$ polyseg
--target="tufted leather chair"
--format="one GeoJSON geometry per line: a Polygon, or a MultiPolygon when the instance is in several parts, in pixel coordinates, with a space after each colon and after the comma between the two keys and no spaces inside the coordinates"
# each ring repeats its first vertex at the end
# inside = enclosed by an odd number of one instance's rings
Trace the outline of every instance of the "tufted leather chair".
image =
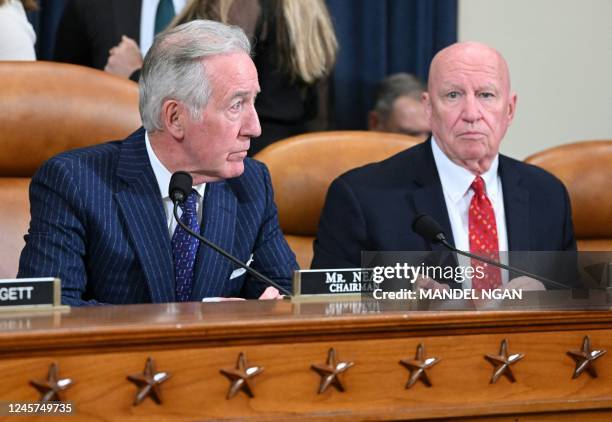
{"type": "Polygon", "coordinates": [[[0,278],[14,278],[17,272],[19,255],[24,245],[23,235],[27,232],[30,217],[28,191],[30,178],[43,162],[59,152],[125,137],[141,125],[138,107],[138,86],[133,82],[116,77],[102,71],[74,65],[48,62],[0,62],[0,80],[2,84],[0,109],[0,278]]]}
{"type": "Polygon", "coordinates": [[[68,64],[38,61],[40,62],[0,62],[0,80],[2,84],[2,98],[0,105],[0,176],[18,176],[31,177],[43,161],[60,152],[111,140],[122,139],[138,128],[141,124],[138,108],[138,87],[135,83],[95,69],[68,64]]]}
{"type": "Polygon", "coordinates": [[[539,152],[526,158],[526,162],[543,168],[559,178],[565,185],[571,198],[574,228],[578,243],[578,249],[586,251],[612,251],[612,140],[584,141],[562,145],[539,152]]]}
{"type": "Polygon", "coordinates": [[[329,186],[334,179],[346,171],[369,163],[383,160],[422,141],[422,140],[399,134],[367,131],[330,131],[304,134],[289,138],[272,144],[256,154],[254,158],[265,163],[270,171],[275,194],[275,201],[278,206],[280,225],[290,246],[295,253],[301,268],[306,269],[310,267],[313,253],[312,247],[325,197],[329,186]]]}
{"type": "Polygon", "coordinates": [[[30,180],[29,178],[20,178],[0,177],[0,278],[15,278],[17,271],[20,253],[25,243],[23,237],[27,231],[30,217],[29,208],[28,188],[30,180]]]}

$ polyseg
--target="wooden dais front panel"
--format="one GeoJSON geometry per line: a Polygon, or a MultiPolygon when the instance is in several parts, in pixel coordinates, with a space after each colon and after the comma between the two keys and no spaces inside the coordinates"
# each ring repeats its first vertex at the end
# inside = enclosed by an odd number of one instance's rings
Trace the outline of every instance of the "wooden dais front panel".
{"type": "Polygon", "coordinates": [[[580,349],[587,334],[593,350],[612,350],[612,315],[609,311],[579,312],[385,312],[370,314],[325,315],[330,305],[310,305],[299,310],[289,303],[250,302],[230,305],[204,304],[171,305],[151,305],[70,310],[66,315],[12,316],[13,323],[23,327],[2,332],[4,348],[0,358],[0,400],[20,402],[40,400],[40,394],[29,381],[46,379],[50,364],[57,363],[60,379],[69,378],[74,384],[60,393],[63,400],[71,402],[76,410],[69,420],[132,420],[209,419],[255,417],[284,420],[290,417],[385,419],[418,419],[486,416],[492,420],[519,414],[544,420],[561,420],[590,411],[595,420],[612,408],[612,355],[604,354],[593,363],[597,378],[585,372],[573,380],[576,362],[567,352],[580,349]],[[158,387],[161,405],[148,395],[137,405],[133,404],[139,387],[126,377],[143,372],[148,358],[154,360],[155,370],[169,375],[158,387]],[[354,364],[339,374],[344,392],[332,384],[319,395],[322,377],[312,366],[326,363],[331,348],[335,351],[335,363],[348,362],[354,364]],[[516,383],[502,375],[495,383],[490,383],[495,367],[484,356],[499,354],[501,341],[507,341],[507,353],[525,355],[510,366],[516,383]],[[241,352],[245,370],[256,366],[260,371],[247,381],[253,397],[241,388],[228,400],[231,379],[220,371],[235,369],[241,352]],[[422,344],[423,358],[436,358],[440,361],[425,370],[431,387],[419,379],[409,389],[405,388],[412,372],[400,360],[414,360],[418,345],[422,344]]]}

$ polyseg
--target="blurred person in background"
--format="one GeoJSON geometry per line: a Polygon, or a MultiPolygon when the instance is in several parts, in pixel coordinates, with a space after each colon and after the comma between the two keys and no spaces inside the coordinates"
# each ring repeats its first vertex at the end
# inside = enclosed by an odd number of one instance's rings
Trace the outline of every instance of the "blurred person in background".
{"type": "Polygon", "coordinates": [[[34,47],[36,42],[36,35],[32,26],[27,19],[25,10],[30,11],[37,10],[38,6],[35,0],[0,0],[0,60],[18,60],[31,61],[36,60],[36,56],[34,47]]]}
{"type": "Polygon", "coordinates": [[[67,0],[57,31],[54,54],[54,60],[96,68],[137,81],[142,63],[142,59],[152,44],[154,36],[168,27],[173,18],[184,7],[186,0],[67,0]]]}
{"type": "Polygon", "coordinates": [[[377,86],[374,105],[374,109],[369,112],[368,119],[368,130],[400,133],[424,139],[428,138],[430,131],[430,127],[421,98],[426,89],[424,83],[415,76],[407,73],[396,73],[381,80],[377,86]]]}

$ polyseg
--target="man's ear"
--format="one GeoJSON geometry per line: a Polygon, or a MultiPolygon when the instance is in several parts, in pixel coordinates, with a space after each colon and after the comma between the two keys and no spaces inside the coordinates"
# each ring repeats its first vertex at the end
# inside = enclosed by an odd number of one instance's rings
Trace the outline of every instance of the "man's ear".
{"type": "Polygon", "coordinates": [[[184,131],[185,127],[184,126],[186,115],[186,109],[182,104],[175,100],[168,100],[163,103],[161,112],[162,122],[165,130],[171,134],[176,139],[182,140],[185,134],[184,131]]]}
{"type": "Polygon", "coordinates": [[[516,111],[517,98],[517,94],[516,93],[512,93],[508,104],[508,124],[509,126],[512,122],[514,118],[516,111]]]}

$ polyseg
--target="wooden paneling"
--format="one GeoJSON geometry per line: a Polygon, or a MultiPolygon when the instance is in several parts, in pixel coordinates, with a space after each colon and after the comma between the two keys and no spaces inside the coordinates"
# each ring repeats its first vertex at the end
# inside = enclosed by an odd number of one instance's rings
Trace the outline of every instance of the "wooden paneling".
{"type": "Polygon", "coordinates": [[[592,413],[592,420],[604,420],[612,404],[612,354],[603,356],[595,364],[599,377],[594,379],[585,374],[572,380],[575,363],[565,352],[580,348],[584,335],[589,334],[593,348],[612,350],[612,311],[416,312],[402,309],[360,314],[363,309],[335,304],[299,304],[249,301],[241,303],[119,306],[72,310],[65,314],[0,315],[2,350],[0,354],[1,400],[35,401],[38,393],[27,383],[31,379],[44,379],[50,363],[59,363],[61,377],[69,377],[76,383],[63,394],[77,409],[71,420],[148,420],[240,418],[250,417],[285,420],[289,418],[377,419],[506,420],[575,420],[592,413]],[[148,356],[155,359],[158,371],[170,372],[171,378],[161,385],[163,404],[158,406],[149,398],[136,408],[132,404],[137,388],[125,377],[142,371],[148,356]],[[240,352],[246,353],[249,364],[265,367],[265,371],[253,379],[254,399],[241,392],[231,400],[225,399],[230,383],[218,370],[233,367],[240,352]],[[318,396],[319,376],[309,368],[312,363],[324,363],[330,346],[335,348],[339,360],[355,362],[344,375],[345,393],[331,388],[318,396]],[[413,357],[419,342],[425,345],[426,355],[441,359],[428,373],[433,386],[428,388],[420,382],[408,390],[404,388],[410,373],[398,360],[413,357]],[[483,356],[498,353],[501,339],[507,339],[510,353],[522,353],[526,356],[512,367],[516,384],[503,377],[495,384],[489,383],[494,368],[483,356]]]}

